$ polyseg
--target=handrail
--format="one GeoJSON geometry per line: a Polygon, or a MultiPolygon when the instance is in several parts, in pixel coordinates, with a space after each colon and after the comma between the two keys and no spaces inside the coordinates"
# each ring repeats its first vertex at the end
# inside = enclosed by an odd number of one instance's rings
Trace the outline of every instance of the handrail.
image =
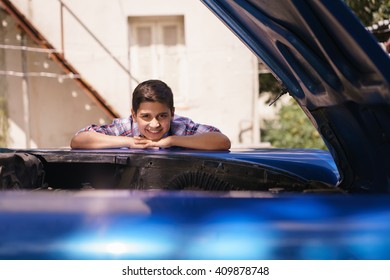
{"type": "MultiPolygon", "coordinates": [[[[61,8],[61,16],[62,14],[62,9],[65,8],[69,13],[84,29],[99,45],[120,67],[129,77],[137,83],[139,83],[139,81],[131,74],[129,69],[124,66],[110,51],[94,34],[80,19],[62,0],[57,0],[60,2],[61,8]]],[[[62,16],[61,17],[61,38],[63,38],[63,27],[62,16]]],[[[64,48],[62,48],[63,53],[64,52],[64,48]]],[[[63,39],[62,40],[62,47],[63,45],[63,39]]]]}
{"type": "MultiPolygon", "coordinates": [[[[98,92],[82,78],[76,69],[65,59],[63,55],[58,52],[53,51],[49,54],[52,59],[59,63],[59,64],[63,69],[66,73],[72,73],[74,77],[73,79],[78,82],[90,97],[97,102],[98,106],[109,116],[113,118],[117,118],[121,115],[115,111],[98,92]]],[[[48,41],[18,9],[12,4],[10,0],[0,0],[0,3],[2,3],[5,10],[17,21],[19,25],[30,37],[34,42],[44,49],[53,50],[55,49],[48,41]]]]}

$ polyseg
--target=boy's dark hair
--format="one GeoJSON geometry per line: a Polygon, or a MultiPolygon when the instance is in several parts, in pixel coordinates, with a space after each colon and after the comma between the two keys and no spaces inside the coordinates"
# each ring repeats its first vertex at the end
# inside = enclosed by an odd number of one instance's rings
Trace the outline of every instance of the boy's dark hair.
{"type": "Polygon", "coordinates": [[[162,103],[166,105],[173,111],[174,107],[173,94],[171,88],[167,84],[160,80],[148,80],[139,84],[135,89],[133,93],[132,102],[132,109],[137,112],[142,102],[157,102],[162,103]]]}

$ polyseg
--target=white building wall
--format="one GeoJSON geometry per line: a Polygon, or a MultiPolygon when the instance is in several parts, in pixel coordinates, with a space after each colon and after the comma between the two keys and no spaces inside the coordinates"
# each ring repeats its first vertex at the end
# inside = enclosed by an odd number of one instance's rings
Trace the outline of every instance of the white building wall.
{"type": "MultiPolygon", "coordinates": [[[[257,75],[257,59],[199,0],[119,0],[115,1],[97,0],[65,0],[63,1],[83,23],[109,50],[126,68],[130,70],[129,57],[128,18],[136,16],[171,16],[180,15],[184,16],[186,69],[186,102],[176,107],[176,113],[188,116],[197,122],[211,124],[219,128],[232,140],[233,146],[240,145],[239,140],[240,130],[254,126],[242,135],[244,144],[251,145],[258,144],[257,101],[258,84],[257,75]]],[[[58,50],[64,49],[65,58],[87,79],[122,116],[127,116],[130,110],[131,92],[136,84],[109,56],[66,10],[63,10],[63,23],[62,27],[59,1],[47,0],[13,0],[12,2],[28,17],[58,50]]],[[[42,114],[42,109],[32,110],[34,122],[31,133],[35,136],[33,146],[41,147],[66,146],[74,132],[85,125],[109,120],[86,97],[73,83],[64,82],[60,85],[53,79],[49,81],[30,81],[31,102],[34,108],[43,108],[46,114],[42,114]],[[60,123],[54,124],[44,120],[48,114],[59,114],[60,123]],[[63,104],[63,111],[52,109],[57,102],[63,104]]],[[[24,129],[12,129],[11,134],[15,133],[24,129]]],[[[13,141],[21,146],[23,141],[13,141]]]]}
{"type": "Polygon", "coordinates": [[[42,50],[27,37],[24,44],[21,30],[12,18],[1,12],[0,40],[1,44],[1,80],[3,92],[1,94],[7,101],[9,130],[7,147],[12,148],[51,148],[68,147],[70,139],[78,129],[94,122],[105,122],[110,121],[84,92],[73,79],[59,79],[64,74],[58,64],[50,59],[47,53],[35,50],[42,50]],[[23,68],[23,47],[28,48],[24,53],[26,57],[23,68]]]}

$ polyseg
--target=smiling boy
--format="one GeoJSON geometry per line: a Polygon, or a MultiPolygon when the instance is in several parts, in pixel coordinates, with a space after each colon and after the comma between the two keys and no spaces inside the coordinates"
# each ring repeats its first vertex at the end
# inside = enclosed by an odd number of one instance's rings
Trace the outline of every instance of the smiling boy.
{"type": "Polygon", "coordinates": [[[91,149],[120,148],[124,147],[131,148],[161,148],[180,147],[193,149],[210,150],[226,150],[230,149],[231,144],[229,139],[216,128],[212,126],[195,123],[189,118],[179,116],[174,114],[173,94],[170,88],[163,82],[159,80],[149,80],[139,84],[135,89],[133,94],[131,114],[128,118],[114,119],[111,124],[99,126],[95,125],[91,125],[79,131],[71,140],[70,145],[72,149],[91,149]]]}

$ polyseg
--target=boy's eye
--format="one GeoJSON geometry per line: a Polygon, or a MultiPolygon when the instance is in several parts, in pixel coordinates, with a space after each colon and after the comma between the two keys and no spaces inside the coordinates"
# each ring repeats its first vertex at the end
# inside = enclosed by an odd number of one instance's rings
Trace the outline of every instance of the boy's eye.
{"type": "MultiPolygon", "coordinates": [[[[151,121],[154,117],[150,114],[140,114],[140,118],[146,121],[151,121]]],[[[163,114],[158,114],[155,118],[158,120],[164,120],[164,119],[168,118],[169,114],[167,113],[161,113],[163,114]]]]}
{"type": "Polygon", "coordinates": [[[150,119],[150,115],[146,114],[143,114],[142,116],[141,114],[141,118],[145,120],[150,119]]]}
{"type": "Polygon", "coordinates": [[[160,114],[158,118],[160,119],[164,119],[168,117],[168,114],[161,114],[161,116],[160,114]]]}

